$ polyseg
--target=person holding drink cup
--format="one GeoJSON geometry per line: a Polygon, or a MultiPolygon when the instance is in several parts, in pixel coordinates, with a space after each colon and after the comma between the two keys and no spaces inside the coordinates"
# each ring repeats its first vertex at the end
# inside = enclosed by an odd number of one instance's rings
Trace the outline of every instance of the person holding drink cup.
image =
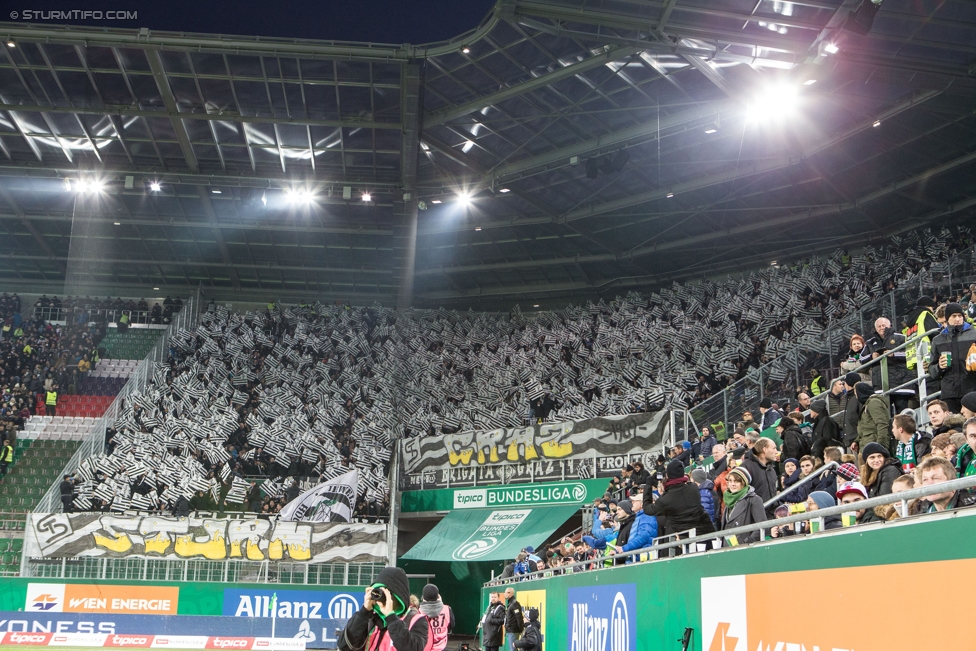
{"type": "Polygon", "coordinates": [[[945,308],[946,326],[932,341],[929,375],[934,379],[941,381],[941,399],[947,403],[950,411],[957,413],[961,411],[961,400],[964,395],[976,390],[976,331],[970,323],[966,322],[964,310],[959,303],[948,303],[945,308]]]}

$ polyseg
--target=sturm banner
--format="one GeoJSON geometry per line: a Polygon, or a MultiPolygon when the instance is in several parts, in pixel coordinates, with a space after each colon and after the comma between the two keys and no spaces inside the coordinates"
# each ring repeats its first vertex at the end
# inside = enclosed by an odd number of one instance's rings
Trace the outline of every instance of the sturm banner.
{"type": "Polygon", "coordinates": [[[24,554],[30,558],[54,558],[84,556],[107,557],[139,557],[173,559],[202,558],[212,560],[237,559],[254,561],[279,560],[322,562],[385,562],[388,555],[386,525],[366,524],[290,522],[276,522],[255,518],[238,520],[155,516],[119,516],[99,513],[51,514],[30,514],[25,537],[24,554]]]}
{"type": "Polygon", "coordinates": [[[474,485],[480,483],[521,482],[582,479],[611,475],[627,464],[661,450],[669,424],[668,411],[659,411],[622,416],[614,416],[525,427],[463,432],[449,435],[412,438],[402,440],[401,457],[403,465],[401,490],[413,490],[438,487],[474,485]]]}

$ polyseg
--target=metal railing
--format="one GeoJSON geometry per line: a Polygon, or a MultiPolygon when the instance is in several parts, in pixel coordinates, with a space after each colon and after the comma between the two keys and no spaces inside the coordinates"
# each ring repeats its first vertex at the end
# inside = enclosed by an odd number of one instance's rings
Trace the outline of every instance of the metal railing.
{"type": "Polygon", "coordinates": [[[20,576],[32,578],[143,581],[250,583],[350,586],[369,585],[384,567],[385,563],[314,563],[230,560],[226,561],[135,558],[72,557],[51,559],[25,558],[20,576]]]}
{"type": "Polygon", "coordinates": [[[160,333],[160,337],[101,417],[94,424],[78,449],[68,462],[53,484],[34,508],[34,512],[58,512],[62,511],[59,486],[63,475],[73,473],[85,459],[104,452],[106,429],[113,425],[129,396],[143,391],[153,375],[154,364],[165,361],[168,355],[170,338],[181,328],[195,329],[200,307],[200,293],[198,288],[187,301],[182,311],[176,315],[167,328],[160,333]]]}
{"type": "Polygon", "coordinates": [[[764,503],[764,507],[768,507],[781,501],[789,494],[801,487],[819,478],[826,472],[838,467],[841,465],[834,461],[832,461],[816,469],[809,475],[764,503]]]}
{"type": "Polygon", "coordinates": [[[85,317],[84,322],[116,323],[123,313],[129,314],[130,319],[129,324],[159,324],[166,325],[186,309],[187,303],[178,310],[174,310],[167,318],[162,310],[158,320],[154,320],[151,309],[143,310],[124,308],[97,308],[38,306],[33,306],[33,318],[48,321],[64,321],[68,323],[73,323],[80,317],[85,317]]]}
{"type": "Polygon", "coordinates": [[[694,419],[701,424],[715,425],[723,423],[726,433],[731,432],[732,425],[745,410],[757,413],[759,402],[766,396],[791,396],[795,390],[809,389],[809,371],[814,368],[820,371],[826,386],[840,374],[840,359],[836,357],[837,347],[854,333],[865,333],[866,338],[874,331],[873,324],[876,318],[884,316],[889,319],[897,331],[901,332],[900,322],[914,309],[917,298],[923,295],[958,293],[976,278],[976,247],[971,247],[940,262],[932,263],[929,268],[919,274],[918,283],[902,287],[861,306],[856,311],[828,323],[824,331],[812,341],[792,344],[787,352],[772,358],[712,396],[690,407],[694,419]]]}
{"type": "MultiPolygon", "coordinates": [[[[640,560],[643,555],[648,555],[651,562],[671,557],[671,550],[676,550],[685,555],[707,553],[723,549],[725,540],[734,536],[739,539],[748,534],[759,533],[761,539],[752,545],[768,542],[765,538],[765,532],[773,528],[848,514],[891,504],[898,504],[902,522],[907,516],[909,502],[937,494],[976,488],[976,475],[921,487],[847,504],[729,529],[713,533],[698,535],[692,530],[655,539],[655,545],[614,555],[614,559],[629,559],[633,562],[647,562],[640,560]],[[662,538],[679,536],[685,534],[689,537],[660,544],[656,543],[662,538]]],[[[564,574],[580,571],[603,571],[607,556],[560,566],[558,572],[564,574]]],[[[486,583],[484,587],[550,577],[555,572],[548,569],[504,579],[496,579],[486,583]]],[[[965,515],[976,516],[976,509],[968,509],[945,512],[951,515],[965,515]]],[[[870,527],[884,526],[885,522],[873,522],[856,525],[857,529],[862,531],[870,527]]],[[[926,513],[911,517],[917,522],[936,515],[926,513]]],[[[828,535],[839,530],[826,531],[821,525],[820,531],[809,535],[828,535]]],[[[784,540],[797,541],[796,535],[784,540]]],[[[839,531],[849,531],[852,527],[845,527],[839,531]]]]}

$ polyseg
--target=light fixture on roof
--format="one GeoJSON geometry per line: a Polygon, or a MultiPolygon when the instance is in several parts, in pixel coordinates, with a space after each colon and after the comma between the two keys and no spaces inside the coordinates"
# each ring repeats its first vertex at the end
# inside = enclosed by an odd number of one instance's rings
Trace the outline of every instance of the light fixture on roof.
{"type": "Polygon", "coordinates": [[[714,127],[710,127],[704,131],[707,134],[713,134],[717,132],[717,129],[714,127]]]}
{"type": "Polygon", "coordinates": [[[14,48],[16,47],[16,43],[14,41],[10,40],[8,40],[6,44],[8,48],[14,48]]]}
{"type": "Polygon", "coordinates": [[[261,201],[264,206],[268,205],[267,204],[267,202],[266,191],[263,191],[262,194],[261,201]]]}
{"type": "Polygon", "coordinates": [[[776,266],[778,261],[774,260],[770,262],[771,267],[772,266],[776,266]]]}
{"type": "Polygon", "coordinates": [[[294,204],[298,203],[303,204],[308,204],[312,202],[313,198],[312,192],[305,188],[288,188],[285,192],[286,197],[290,203],[294,204]]]}
{"type": "Polygon", "coordinates": [[[362,201],[365,202],[371,202],[372,200],[371,193],[367,192],[363,192],[362,195],[362,201]]]}
{"type": "Polygon", "coordinates": [[[477,232],[479,232],[483,229],[480,227],[476,227],[475,230],[477,232]]]}
{"type": "Polygon", "coordinates": [[[540,305],[538,304],[534,304],[533,307],[536,308],[540,307],[540,305]]]}
{"type": "Polygon", "coordinates": [[[471,53],[470,52],[470,48],[466,47],[465,46],[462,50],[462,53],[467,54],[471,53]]]}
{"type": "Polygon", "coordinates": [[[471,205],[472,201],[470,194],[466,192],[463,192],[458,195],[458,201],[462,207],[466,207],[471,205]]]}
{"type": "Polygon", "coordinates": [[[150,190],[153,192],[160,192],[161,190],[161,184],[157,181],[152,181],[150,184],[150,190]]]}
{"type": "Polygon", "coordinates": [[[73,189],[76,193],[89,193],[93,194],[102,192],[104,189],[104,182],[96,179],[88,180],[80,178],[73,183],[66,182],[66,187],[69,191],[73,189]]]}
{"type": "Polygon", "coordinates": [[[877,120],[871,125],[876,128],[880,126],[881,125],[881,121],[879,120],[877,120]]]}
{"type": "Polygon", "coordinates": [[[122,224],[119,222],[114,222],[115,227],[116,226],[120,226],[122,224]]]}
{"type": "Polygon", "coordinates": [[[441,204],[442,202],[442,201],[438,199],[435,199],[430,202],[433,204],[441,204]]]}
{"type": "Polygon", "coordinates": [[[509,193],[511,189],[507,188],[502,188],[498,191],[501,193],[509,193]]]}
{"type": "Polygon", "coordinates": [[[809,79],[804,82],[805,87],[806,86],[810,86],[816,83],[818,81],[815,79],[809,79]]]}
{"type": "Polygon", "coordinates": [[[222,192],[221,190],[217,189],[213,189],[211,190],[212,194],[221,194],[222,192]]]}
{"type": "Polygon", "coordinates": [[[826,43],[823,47],[823,51],[828,54],[835,54],[839,52],[839,48],[835,43],[829,42],[831,43],[826,43]]]}
{"type": "Polygon", "coordinates": [[[158,287],[154,287],[153,290],[155,291],[159,291],[160,288],[158,287]]]}
{"type": "Polygon", "coordinates": [[[761,90],[747,108],[747,118],[756,122],[766,122],[786,117],[796,110],[798,102],[798,90],[796,86],[784,83],[769,86],[761,90]]]}
{"type": "Polygon", "coordinates": [[[674,197],[674,193],[672,192],[668,192],[666,196],[666,198],[672,198],[674,197]]]}

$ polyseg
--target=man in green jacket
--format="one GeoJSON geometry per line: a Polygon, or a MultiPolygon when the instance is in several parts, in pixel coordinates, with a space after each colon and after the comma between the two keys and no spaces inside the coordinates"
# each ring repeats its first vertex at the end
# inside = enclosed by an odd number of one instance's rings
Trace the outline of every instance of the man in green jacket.
{"type": "Polygon", "coordinates": [[[879,394],[875,394],[872,386],[864,382],[860,382],[855,385],[855,394],[858,401],[861,405],[860,415],[857,427],[856,452],[860,452],[869,442],[876,442],[886,448],[890,448],[890,405],[887,398],[879,394]]]}

